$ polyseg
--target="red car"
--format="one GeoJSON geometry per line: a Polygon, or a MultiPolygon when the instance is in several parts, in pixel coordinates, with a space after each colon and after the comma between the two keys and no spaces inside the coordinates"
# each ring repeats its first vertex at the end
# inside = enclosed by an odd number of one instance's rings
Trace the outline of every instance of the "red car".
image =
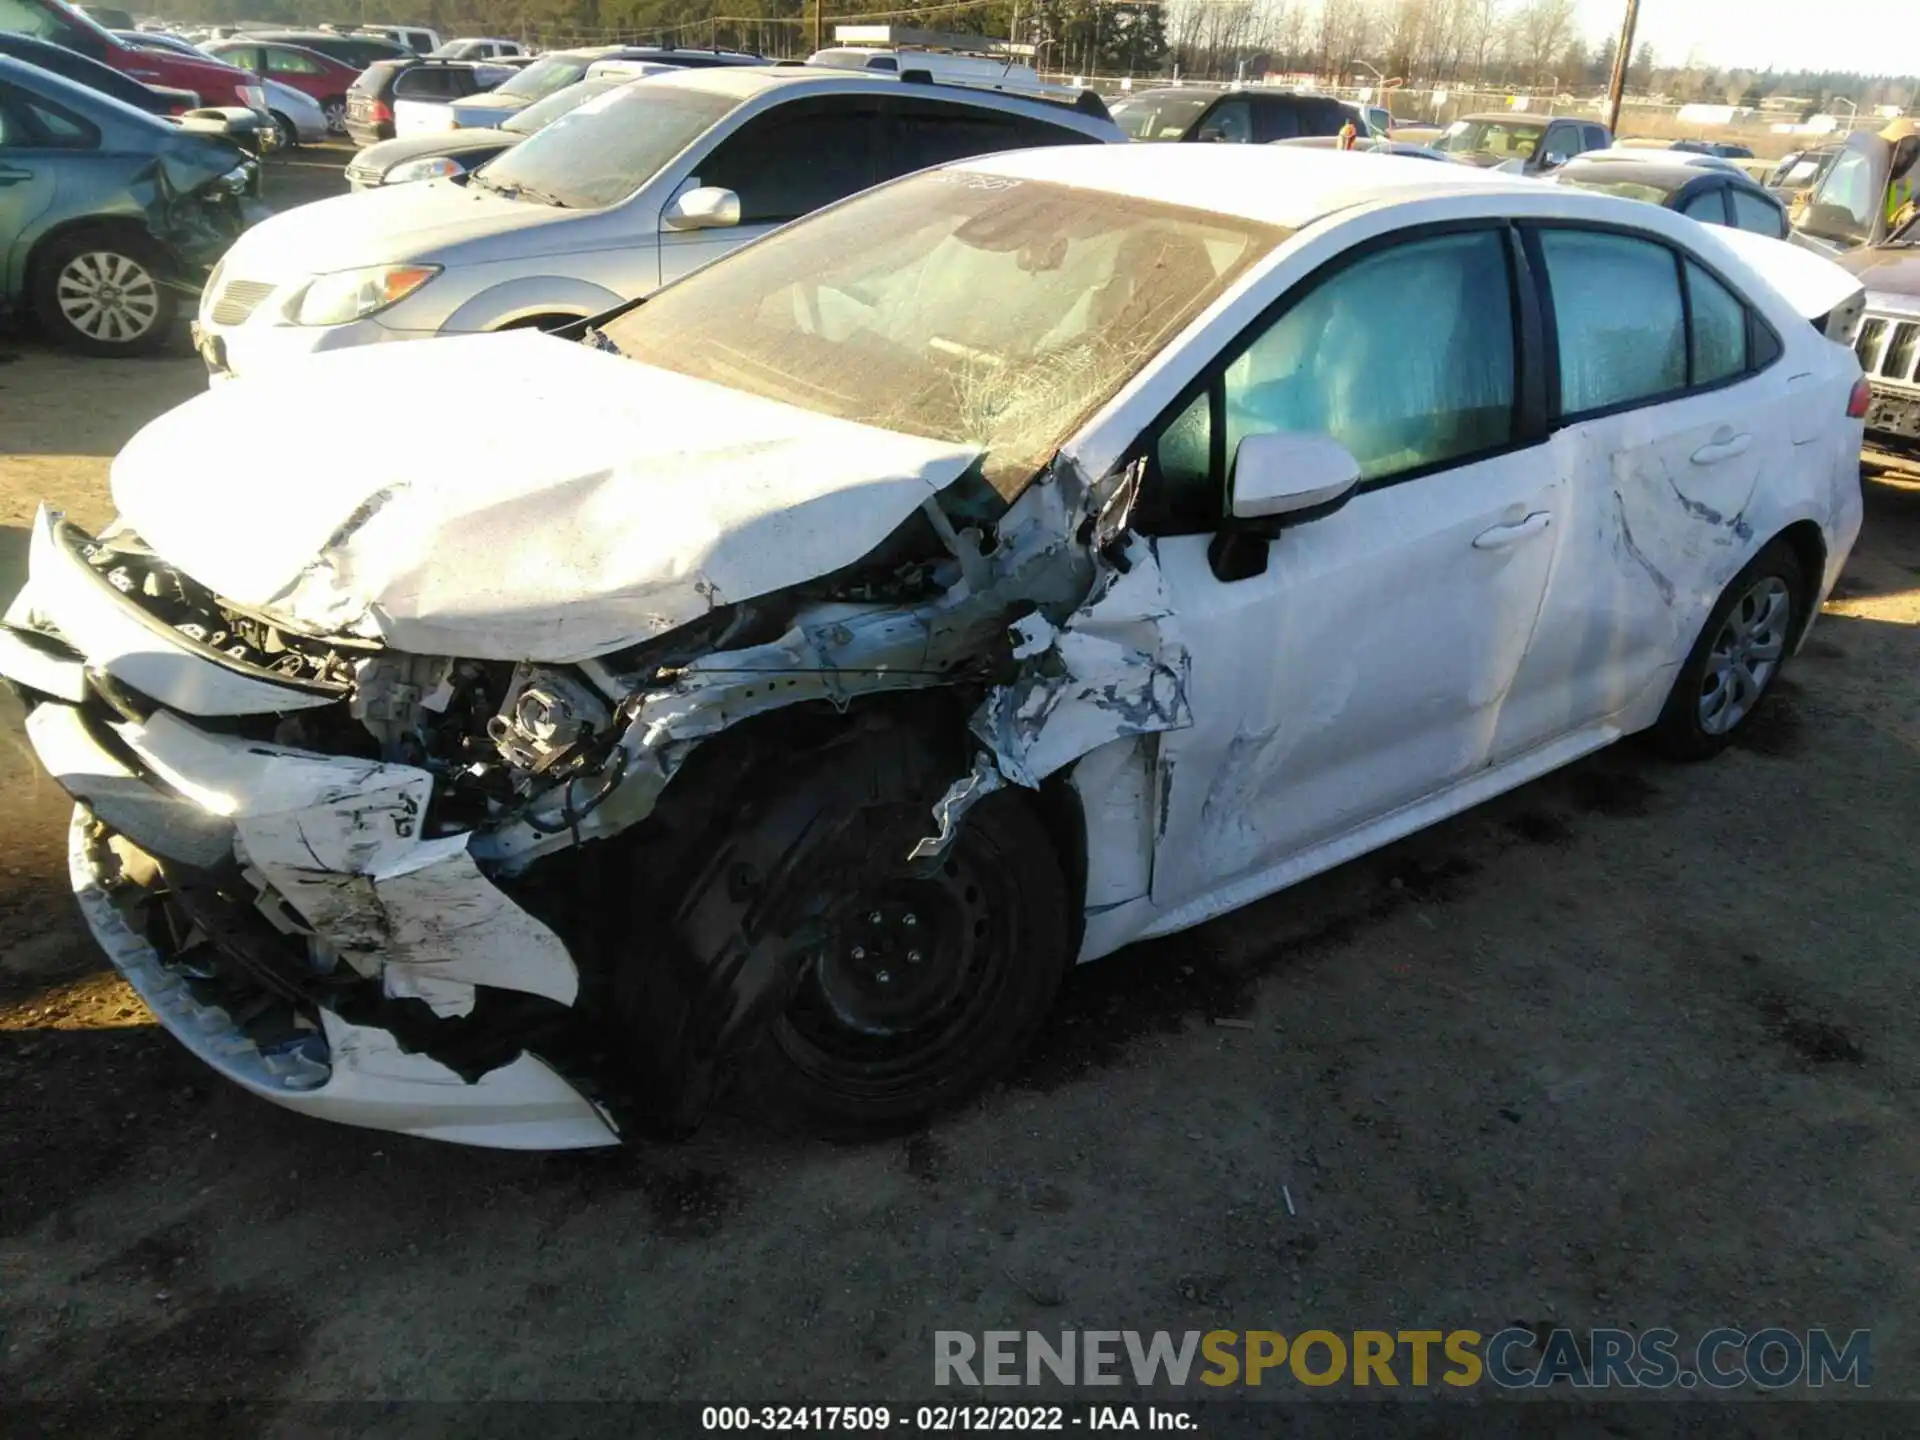
{"type": "Polygon", "coordinates": [[[0,0],[0,32],[24,34],[78,52],[145,84],[194,93],[201,105],[264,108],[265,98],[254,74],[223,62],[125,45],[84,15],[55,0],[0,0]]]}
{"type": "Polygon", "coordinates": [[[208,53],[254,74],[271,78],[303,92],[321,105],[331,133],[345,133],[346,94],[360,74],[359,69],[313,50],[290,43],[239,38],[210,42],[203,47],[208,53]]]}

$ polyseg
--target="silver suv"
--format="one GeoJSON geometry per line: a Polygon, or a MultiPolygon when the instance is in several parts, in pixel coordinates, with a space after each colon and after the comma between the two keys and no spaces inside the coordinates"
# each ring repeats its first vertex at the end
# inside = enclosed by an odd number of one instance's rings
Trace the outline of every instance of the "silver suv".
{"type": "Polygon", "coordinates": [[[299,355],[383,342],[565,322],[637,297],[793,219],[896,176],[964,157],[1035,146],[1125,142],[1123,133],[1091,94],[1075,105],[914,79],[796,67],[695,69],[642,79],[584,104],[466,177],[382,188],[299,207],[254,227],[227,253],[205,290],[194,338],[214,376],[255,373],[299,355]]]}

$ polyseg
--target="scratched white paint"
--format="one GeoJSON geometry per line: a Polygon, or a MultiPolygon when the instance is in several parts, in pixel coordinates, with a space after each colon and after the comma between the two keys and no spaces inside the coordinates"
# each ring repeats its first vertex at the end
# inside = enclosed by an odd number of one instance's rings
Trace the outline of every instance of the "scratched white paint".
{"type": "Polygon", "coordinates": [[[857,560],[972,463],[977,450],[837,420],[528,331],[367,348],[352,355],[354,392],[407,399],[363,408],[351,424],[301,428],[299,445],[287,446],[285,417],[310,405],[310,378],[292,370],[210,390],[147,425],[114,460],[111,488],[124,520],[161,555],[219,594],[321,633],[355,633],[419,653],[507,659],[579,660],[669,631],[715,608],[793,585],[857,560]]]}

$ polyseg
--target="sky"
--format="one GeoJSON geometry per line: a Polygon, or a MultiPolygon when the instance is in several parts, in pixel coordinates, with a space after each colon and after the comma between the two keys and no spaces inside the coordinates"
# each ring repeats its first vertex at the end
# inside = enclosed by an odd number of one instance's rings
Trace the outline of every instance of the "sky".
{"type": "MultiPolygon", "coordinates": [[[[1920,0],[1641,0],[1636,43],[1652,42],[1660,65],[1684,63],[1691,53],[1716,68],[1831,70],[1902,74],[1920,73],[1920,0]]],[[[1625,0],[1580,0],[1580,26],[1590,41],[1619,30],[1625,14],[1625,0]]]]}

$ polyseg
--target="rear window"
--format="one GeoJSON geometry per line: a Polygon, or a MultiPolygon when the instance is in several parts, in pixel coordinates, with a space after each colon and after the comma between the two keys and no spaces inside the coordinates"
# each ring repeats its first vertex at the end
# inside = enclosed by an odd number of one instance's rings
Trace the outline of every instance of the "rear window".
{"type": "Polygon", "coordinates": [[[398,77],[407,67],[402,63],[383,61],[368,66],[350,87],[350,92],[379,98],[390,94],[398,77]]]}
{"type": "Polygon", "coordinates": [[[1285,103],[1285,108],[1293,113],[1298,125],[1298,134],[1303,137],[1320,136],[1338,136],[1349,118],[1345,108],[1334,100],[1294,99],[1285,103]]]}
{"type": "Polygon", "coordinates": [[[489,188],[522,193],[527,200],[569,208],[598,209],[613,205],[631,195],[739,103],[732,97],[655,82],[642,82],[589,100],[476,172],[476,181],[489,188]]]}

